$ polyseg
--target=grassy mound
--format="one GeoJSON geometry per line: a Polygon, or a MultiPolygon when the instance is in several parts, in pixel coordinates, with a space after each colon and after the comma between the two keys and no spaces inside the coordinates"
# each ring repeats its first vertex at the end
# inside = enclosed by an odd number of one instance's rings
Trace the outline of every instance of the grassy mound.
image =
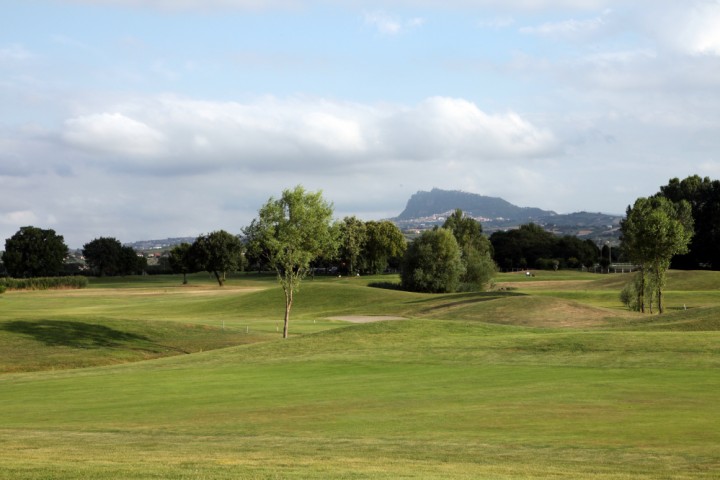
{"type": "MultiPolygon", "coordinates": [[[[546,279],[525,280],[502,292],[427,295],[366,287],[373,279],[317,279],[303,283],[291,321],[291,338],[283,341],[274,329],[282,314],[282,294],[272,279],[233,279],[223,290],[198,277],[182,288],[175,277],[136,285],[107,283],[72,292],[8,292],[1,298],[0,341],[4,363],[28,349],[37,357],[70,352],[78,358],[107,355],[116,362],[133,350],[140,355],[163,348],[198,352],[119,365],[0,374],[0,402],[4,418],[0,428],[0,478],[26,479],[267,478],[459,478],[714,479],[719,468],[720,334],[715,327],[720,298],[714,290],[672,290],[675,306],[663,317],[631,314],[622,310],[610,277],[561,275],[546,279]],[[327,319],[334,315],[400,315],[407,320],[354,324],[327,319]],[[199,352],[201,342],[219,342],[229,336],[236,346],[199,352]],[[708,304],[680,309],[676,304],[687,299],[708,304]],[[256,335],[257,343],[241,344],[246,337],[256,335]]],[[[678,279],[699,286],[707,280],[691,276],[678,279]]]]}

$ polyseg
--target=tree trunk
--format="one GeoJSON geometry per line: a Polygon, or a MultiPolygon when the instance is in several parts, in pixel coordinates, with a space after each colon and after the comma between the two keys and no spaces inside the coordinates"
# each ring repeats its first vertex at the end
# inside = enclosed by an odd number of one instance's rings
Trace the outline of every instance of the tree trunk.
{"type": "Polygon", "coordinates": [[[183,285],[186,285],[187,283],[187,273],[185,272],[183,272],[183,285]]]}
{"type": "Polygon", "coordinates": [[[663,299],[662,289],[658,288],[657,295],[658,314],[663,314],[664,310],[663,299]]]}
{"type": "Polygon", "coordinates": [[[645,314],[645,294],[646,284],[645,271],[641,269],[641,278],[640,287],[638,293],[638,301],[640,308],[641,313],[645,314]]]}
{"type": "Polygon", "coordinates": [[[293,294],[291,289],[285,291],[286,301],[284,320],[283,334],[283,338],[288,338],[289,326],[289,321],[290,313],[293,301],[293,294]]]}
{"type": "Polygon", "coordinates": [[[224,279],[219,273],[218,271],[215,271],[213,272],[217,280],[220,287],[223,287],[224,279]]]}

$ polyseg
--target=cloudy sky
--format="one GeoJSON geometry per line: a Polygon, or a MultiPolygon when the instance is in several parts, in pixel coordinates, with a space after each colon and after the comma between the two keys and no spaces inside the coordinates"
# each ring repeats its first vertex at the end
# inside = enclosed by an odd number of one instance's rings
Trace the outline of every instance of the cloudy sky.
{"type": "Polygon", "coordinates": [[[0,242],[26,225],[55,229],[74,248],[102,235],[125,241],[203,234],[221,228],[238,234],[265,201],[298,184],[318,191],[335,204],[336,216],[354,215],[367,220],[399,215],[412,193],[437,187],[502,197],[516,204],[567,213],[581,210],[620,213],[638,197],[653,194],[672,177],[720,175],[720,0],[617,0],[399,0],[377,1],[264,0],[29,0],[3,3],[0,30],[0,242]]]}

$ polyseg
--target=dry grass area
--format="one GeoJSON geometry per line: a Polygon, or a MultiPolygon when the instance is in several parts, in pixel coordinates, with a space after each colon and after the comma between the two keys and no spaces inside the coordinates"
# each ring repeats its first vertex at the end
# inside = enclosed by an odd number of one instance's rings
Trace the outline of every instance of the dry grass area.
{"type": "Polygon", "coordinates": [[[486,303],[482,311],[478,313],[477,320],[484,320],[495,323],[524,326],[550,328],[587,328],[608,326],[610,320],[628,316],[629,312],[620,311],[587,305],[570,300],[548,297],[521,296],[502,299],[486,303]]]}
{"type": "MultiPolygon", "coordinates": [[[[148,288],[115,288],[111,290],[107,289],[61,289],[41,291],[44,297],[82,298],[113,297],[142,297],[162,295],[164,296],[173,295],[216,296],[233,295],[239,293],[250,293],[265,290],[267,287],[245,286],[229,286],[219,287],[216,285],[187,285],[187,286],[148,288]]],[[[38,291],[28,290],[16,290],[6,293],[6,295],[20,296],[25,295],[36,295],[38,291]]]]}
{"type": "Polygon", "coordinates": [[[526,282],[504,282],[498,285],[509,289],[537,290],[580,290],[585,289],[595,282],[594,280],[545,280],[547,281],[526,282]]]}

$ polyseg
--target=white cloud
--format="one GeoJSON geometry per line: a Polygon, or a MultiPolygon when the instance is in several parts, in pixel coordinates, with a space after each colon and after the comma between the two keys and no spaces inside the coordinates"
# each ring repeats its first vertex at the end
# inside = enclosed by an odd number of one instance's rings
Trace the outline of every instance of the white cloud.
{"type": "Polygon", "coordinates": [[[366,13],[364,16],[365,23],[378,30],[381,34],[386,35],[394,36],[422,26],[425,22],[424,19],[417,17],[405,20],[400,19],[381,11],[366,13]]]}
{"type": "Polygon", "coordinates": [[[524,27],[520,29],[520,33],[537,35],[555,38],[569,38],[588,37],[593,35],[607,27],[607,18],[611,11],[607,9],[602,16],[598,16],[593,18],[580,20],[576,19],[570,19],[557,22],[547,22],[537,26],[524,27]]]}
{"type": "Polygon", "coordinates": [[[693,55],[705,55],[720,56],[720,0],[702,0],[690,2],[668,8],[650,12],[646,26],[661,42],[682,53],[693,55]]]}
{"type": "Polygon", "coordinates": [[[462,99],[435,97],[426,100],[414,108],[408,109],[392,114],[383,125],[386,145],[393,149],[392,155],[404,158],[420,158],[486,161],[501,158],[533,158],[559,152],[557,141],[549,130],[537,127],[514,112],[502,114],[489,114],[482,111],[473,103],[462,99]]]}
{"type": "Polygon", "coordinates": [[[119,113],[100,113],[73,118],[66,120],[63,135],[63,139],[70,145],[93,152],[135,156],[151,156],[166,153],[164,135],[148,125],[119,113]]]}
{"type": "Polygon", "coordinates": [[[482,19],[478,21],[477,25],[481,28],[488,28],[499,29],[506,28],[512,26],[515,22],[514,18],[510,16],[497,16],[497,17],[482,19]]]}
{"type": "Polygon", "coordinates": [[[113,113],[96,113],[72,118],[65,122],[62,137],[68,146],[92,153],[99,164],[123,170],[151,171],[171,166],[175,172],[208,171],[220,168],[298,171],[307,169],[310,162],[318,169],[356,168],[360,159],[366,164],[391,160],[407,162],[453,158],[459,160],[485,161],[501,158],[532,158],[558,152],[557,141],[548,129],[536,126],[517,113],[488,114],[467,100],[441,97],[430,98],[414,106],[383,105],[379,106],[302,97],[281,100],[273,97],[263,97],[247,103],[198,101],[169,96],[139,100],[112,107],[113,113]]]}

